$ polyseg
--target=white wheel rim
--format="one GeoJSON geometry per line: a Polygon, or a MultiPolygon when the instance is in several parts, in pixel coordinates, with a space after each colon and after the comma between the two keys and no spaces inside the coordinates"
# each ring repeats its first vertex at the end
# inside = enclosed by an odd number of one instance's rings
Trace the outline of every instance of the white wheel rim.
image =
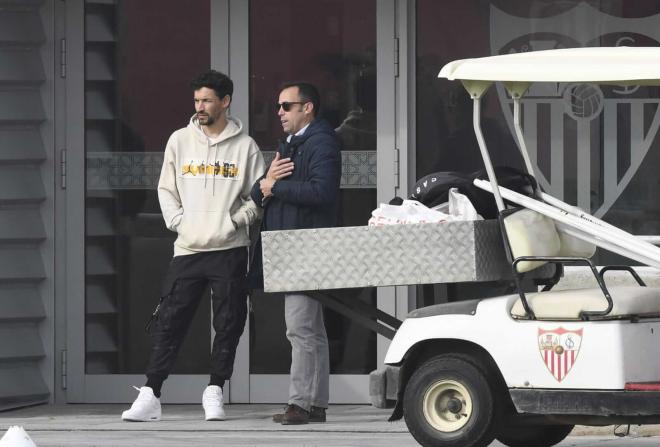
{"type": "Polygon", "coordinates": [[[434,383],[430,386],[424,395],[423,404],[423,413],[428,423],[437,430],[443,432],[453,432],[460,429],[466,425],[472,414],[473,405],[471,396],[467,389],[461,384],[452,380],[443,380],[434,383]],[[460,407],[457,412],[457,405],[460,407]]]}

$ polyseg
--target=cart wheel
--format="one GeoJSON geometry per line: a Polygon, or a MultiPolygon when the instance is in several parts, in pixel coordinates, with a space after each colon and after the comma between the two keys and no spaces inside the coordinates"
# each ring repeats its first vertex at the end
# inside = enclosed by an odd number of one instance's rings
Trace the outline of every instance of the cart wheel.
{"type": "Polygon", "coordinates": [[[496,437],[499,442],[509,447],[526,447],[530,446],[541,447],[550,447],[559,443],[567,437],[573,429],[574,425],[530,425],[526,426],[522,425],[520,426],[499,428],[500,432],[496,437]]]}
{"type": "Polygon", "coordinates": [[[448,355],[440,355],[423,364],[412,376],[405,390],[403,403],[405,420],[411,434],[422,446],[445,447],[474,447],[487,446],[493,439],[492,426],[494,403],[492,391],[483,372],[465,358],[448,355]]]}

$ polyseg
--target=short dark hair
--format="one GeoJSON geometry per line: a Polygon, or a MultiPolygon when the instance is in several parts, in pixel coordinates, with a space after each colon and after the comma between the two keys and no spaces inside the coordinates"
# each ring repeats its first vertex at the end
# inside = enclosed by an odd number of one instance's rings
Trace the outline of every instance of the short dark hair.
{"type": "Polygon", "coordinates": [[[229,94],[231,100],[233,93],[233,81],[226,75],[218,71],[212,69],[202,73],[192,80],[190,84],[191,88],[196,91],[204,87],[214,90],[219,99],[222,99],[229,94]]]}
{"type": "Polygon", "coordinates": [[[320,95],[318,89],[312,84],[308,82],[298,81],[288,82],[282,84],[280,91],[289,88],[293,87],[297,87],[299,91],[299,95],[301,100],[307,102],[311,102],[313,105],[314,117],[318,116],[321,104],[320,95]]]}

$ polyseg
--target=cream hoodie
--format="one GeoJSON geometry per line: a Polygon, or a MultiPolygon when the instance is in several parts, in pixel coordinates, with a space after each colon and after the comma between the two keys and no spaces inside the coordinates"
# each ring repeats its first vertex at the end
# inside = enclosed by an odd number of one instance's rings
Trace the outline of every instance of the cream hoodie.
{"type": "Polygon", "coordinates": [[[180,129],[172,134],[165,149],[164,160],[158,186],[158,195],[161,209],[167,228],[178,233],[174,246],[174,256],[184,255],[208,251],[222,250],[249,245],[248,226],[260,218],[260,211],[250,197],[251,186],[265,173],[263,157],[257,145],[251,137],[242,133],[242,124],[237,118],[228,117],[228,124],[218,137],[212,139],[206,136],[194,116],[186,128],[180,129]]]}

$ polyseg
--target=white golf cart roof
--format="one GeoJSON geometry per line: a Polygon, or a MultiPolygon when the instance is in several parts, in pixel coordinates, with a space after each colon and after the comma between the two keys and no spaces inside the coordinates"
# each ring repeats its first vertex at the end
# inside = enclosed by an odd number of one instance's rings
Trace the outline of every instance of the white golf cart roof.
{"type": "Polygon", "coordinates": [[[528,52],[469,59],[456,60],[444,66],[438,76],[452,80],[494,82],[492,81],[515,82],[584,82],[602,84],[631,84],[660,85],[660,47],[589,47],[528,52]]]}

